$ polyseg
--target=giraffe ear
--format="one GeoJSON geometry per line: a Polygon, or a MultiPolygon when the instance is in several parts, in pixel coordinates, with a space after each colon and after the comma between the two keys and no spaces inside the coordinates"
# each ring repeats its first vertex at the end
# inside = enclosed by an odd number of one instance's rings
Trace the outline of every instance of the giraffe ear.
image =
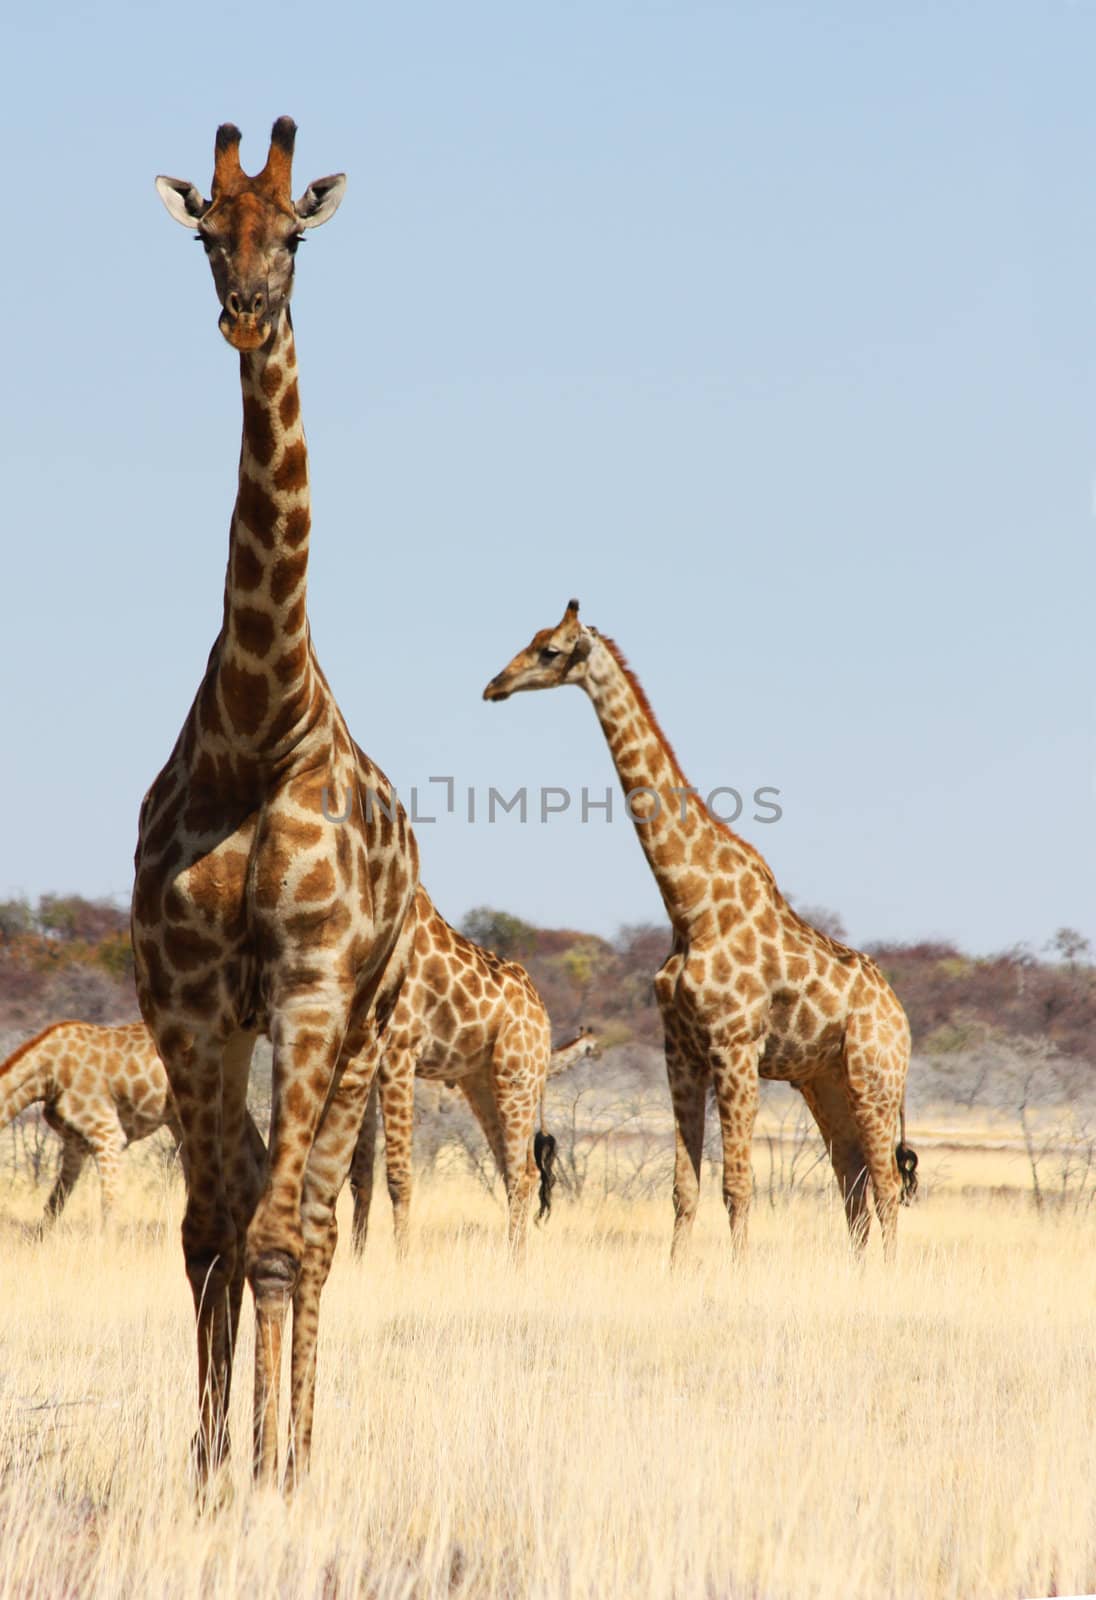
{"type": "Polygon", "coordinates": [[[200,191],[189,181],[158,175],[155,181],[157,190],[170,215],[183,226],[193,229],[209,207],[211,202],[203,198],[200,191]]]}
{"type": "Polygon", "coordinates": [[[295,208],[301,229],[316,227],[329,220],[338,208],[346,189],[346,175],[339,173],[313,181],[295,204],[295,208]]]}
{"type": "Polygon", "coordinates": [[[572,659],[585,660],[592,650],[596,635],[584,625],[580,625],[580,634],[572,649],[572,659]]]}

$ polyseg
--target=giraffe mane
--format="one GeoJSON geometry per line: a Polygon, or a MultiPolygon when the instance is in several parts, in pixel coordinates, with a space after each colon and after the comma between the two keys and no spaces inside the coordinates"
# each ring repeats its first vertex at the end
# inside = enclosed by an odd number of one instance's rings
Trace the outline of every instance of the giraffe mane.
{"type": "Polygon", "coordinates": [[[63,1019],[48,1025],[38,1033],[18,1046],[0,1065],[0,1076],[4,1075],[11,1071],[26,1054],[48,1036],[57,1030],[71,1025],[74,1019],[63,1019]]]}
{"type": "MultiPolygon", "coordinates": [[[[679,780],[682,787],[690,787],[677,757],[654,712],[644,688],[617,643],[602,633],[597,635],[613,657],[632,689],[640,706],[670,763],[674,774],[679,780]]],[[[779,896],[780,892],[771,868],[762,853],[746,839],[734,832],[728,824],[713,816],[704,806],[704,816],[713,827],[754,859],[756,864],[767,878],[779,896]]]]}
{"type": "Polygon", "coordinates": [[[621,650],[614,640],[602,633],[598,636],[620,668],[631,687],[649,724],[654,732],[671,764],[675,775],[686,785],[687,781],[674,751],[659,722],[643,686],[621,650]]]}

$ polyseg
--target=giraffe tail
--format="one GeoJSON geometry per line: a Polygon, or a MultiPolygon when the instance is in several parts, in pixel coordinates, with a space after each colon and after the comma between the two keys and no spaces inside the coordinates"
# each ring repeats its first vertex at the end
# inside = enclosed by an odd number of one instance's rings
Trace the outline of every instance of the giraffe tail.
{"type": "Polygon", "coordinates": [[[905,1099],[903,1098],[900,1114],[900,1130],[899,1141],[896,1148],[896,1158],[902,1185],[900,1200],[902,1204],[909,1205],[916,1196],[918,1189],[917,1169],[918,1159],[916,1152],[906,1142],[906,1122],[905,1099]]]}
{"type": "Polygon", "coordinates": [[[538,1129],[534,1139],[534,1157],[540,1177],[539,1196],[540,1206],[536,1219],[538,1224],[550,1215],[552,1191],[557,1181],[553,1170],[557,1153],[557,1140],[550,1134],[538,1129]]]}
{"type": "Polygon", "coordinates": [[[37,1047],[60,1024],[53,1024],[20,1046],[0,1064],[0,1128],[5,1127],[32,1104],[48,1097],[50,1087],[48,1070],[38,1058],[37,1047]]]}

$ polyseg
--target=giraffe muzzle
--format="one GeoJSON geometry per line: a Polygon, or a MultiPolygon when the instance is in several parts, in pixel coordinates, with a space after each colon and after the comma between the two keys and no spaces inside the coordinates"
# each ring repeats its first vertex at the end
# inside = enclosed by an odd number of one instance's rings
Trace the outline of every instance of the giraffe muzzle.
{"type": "Polygon", "coordinates": [[[500,686],[499,677],[490,681],[483,691],[483,699],[487,701],[503,701],[509,698],[510,690],[500,686]]]}
{"type": "Polygon", "coordinates": [[[242,351],[256,350],[266,343],[270,336],[273,326],[268,298],[263,290],[245,291],[233,289],[226,294],[219,322],[220,330],[227,341],[236,349],[242,351]]]}
{"type": "Polygon", "coordinates": [[[226,341],[235,349],[242,352],[254,351],[265,345],[271,336],[272,325],[267,319],[260,320],[249,317],[233,319],[223,314],[219,320],[219,327],[226,341]]]}

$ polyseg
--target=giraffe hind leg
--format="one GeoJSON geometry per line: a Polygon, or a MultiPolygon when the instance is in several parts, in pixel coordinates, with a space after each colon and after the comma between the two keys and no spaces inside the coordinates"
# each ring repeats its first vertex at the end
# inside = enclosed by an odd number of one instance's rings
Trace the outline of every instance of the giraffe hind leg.
{"type": "Polygon", "coordinates": [[[519,1261],[523,1253],[528,1205],[536,1171],[530,1155],[535,1112],[530,1116],[523,1143],[521,1123],[515,1106],[511,1106],[504,1085],[500,1104],[498,1083],[490,1072],[483,1071],[461,1079],[458,1085],[484,1134],[505,1187],[508,1205],[508,1242],[512,1261],[519,1261]]]}
{"type": "Polygon", "coordinates": [[[704,1134],[706,1093],[709,1081],[707,1073],[693,1064],[683,1052],[671,1044],[667,1035],[666,1057],[667,1073],[673,1109],[675,1130],[675,1165],[673,1191],[674,1224],[671,1251],[671,1266],[680,1266],[687,1256],[698,1202],[704,1134]]]}
{"type": "Polygon", "coordinates": [[[43,1226],[57,1219],[61,1214],[74,1187],[82,1172],[90,1153],[90,1148],[81,1135],[67,1128],[62,1134],[62,1155],[57,1177],[46,1204],[43,1219],[43,1226]]]}
{"type": "Polygon", "coordinates": [[[859,1131],[842,1078],[837,1072],[832,1071],[818,1076],[800,1087],[827,1149],[842,1198],[850,1242],[856,1253],[862,1253],[867,1241],[870,1223],[867,1199],[868,1168],[861,1145],[859,1131]]]}
{"type": "Polygon", "coordinates": [[[356,1142],[350,1170],[350,1183],[353,1199],[352,1244],[355,1255],[360,1255],[365,1248],[368,1232],[368,1222],[373,1193],[378,1112],[378,1087],[375,1081],[369,1095],[356,1142]]]}
{"type": "Polygon", "coordinates": [[[903,1178],[898,1165],[896,1135],[905,1073],[898,1080],[897,1094],[879,1094],[880,1078],[894,1079],[894,1074],[882,1072],[874,1055],[850,1045],[847,1058],[850,1107],[857,1127],[871,1186],[882,1238],[884,1261],[893,1261],[896,1252],[898,1211],[903,1195],[903,1178]]]}

